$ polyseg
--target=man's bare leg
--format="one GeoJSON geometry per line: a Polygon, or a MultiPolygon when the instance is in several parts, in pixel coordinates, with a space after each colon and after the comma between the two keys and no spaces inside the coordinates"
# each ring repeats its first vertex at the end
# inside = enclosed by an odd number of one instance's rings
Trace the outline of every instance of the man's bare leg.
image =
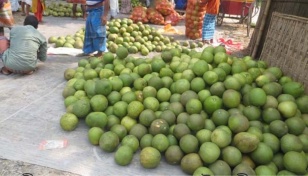
{"type": "Polygon", "coordinates": [[[76,14],[77,10],[77,4],[73,4],[72,9],[73,17],[71,18],[76,19],[77,18],[76,14]]]}

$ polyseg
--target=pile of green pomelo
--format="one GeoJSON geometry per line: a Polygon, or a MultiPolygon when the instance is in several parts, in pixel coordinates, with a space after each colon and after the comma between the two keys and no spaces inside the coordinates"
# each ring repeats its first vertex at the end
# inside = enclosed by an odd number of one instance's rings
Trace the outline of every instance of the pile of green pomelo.
{"type": "Polygon", "coordinates": [[[107,52],[101,58],[93,57],[79,60],[77,68],[67,68],[64,74],[67,84],[63,91],[64,102],[67,112],[60,118],[60,126],[67,131],[71,131],[77,128],[79,121],[83,122],[89,127],[88,138],[90,143],[99,147],[106,152],[114,152],[114,161],[121,166],[130,165],[136,152],[140,151],[139,160],[142,167],[147,168],[156,168],[164,157],[166,162],[172,165],[180,165],[183,172],[192,175],[236,175],[242,173],[250,175],[307,175],[308,145],[308,97],[304,92],[304,88],[302,84],[283,74],[279,67],[270,67],[263,61],[255,60],[248,56],[242,58],[238,58],[227,55],[224,47],[220,46],[215,47],[209,46],[200,51],[180,47],[164,48],[161,53],[149,58],[145,58],[129,55],[129,49],[123,45],[116,48],[115,53],[107,52]]]}
{"type": "MultiPolygon", "coordinates": [[[[164,50],[169,50],[173,48],[181,48],[190,49],[199,48],[203,46],[202,42],[187,41],[181,42],[177,41],[172,37],[164,36],[153,27],[147,24],[137,23],[133,23],[132,19],[125,18],[121,19],[114,19],[110,21],[106,27],[107,33],[107,47],[110,52],[115,53],[117,49],[121,46],[127,48],[130,54],[140,54],[146,56],[151,52],[160,52],[164,50]]],[[[56,37],[57,36],[52,36],[48,38],[48,43],[53,44],[56,48],[60,47],[64,47],[82,49],[83,45],[85,31],[83,27],[73,35],[69,35],[56,37]]]]}
{"type": "MultiPolygon", "coordinates": [[[[71,17],[73,16],[72,11],[73,3],[68,3],[64,1],[65,2],[60,2],[54,1],[56,2],[52,2],[48,5],[46,7],[43,14],[44,16],[63,17],[71,17]]],[[[131,3],[133,8],[137,6],[146,6],[138,0],[132,0],[131,3]]],[[[82,10],[80,5],[77,5],[76,10],[76,16],[79,17],[83,17],[83,15],[82,10]]],[[[119,9],[121,9],[121,1],[119,1],[119,9]]]]}
{"type": "MultiPolygon", "coordinates": [[[[73,3],[59,2],[51,2],[44,10],[44,16],[62,17],[72,17],[73,15],[72,11],[73,3]]],[[[79,4],[76,9],[76,17],[83,17],[82,9],[81,8],[79,4]]]]}

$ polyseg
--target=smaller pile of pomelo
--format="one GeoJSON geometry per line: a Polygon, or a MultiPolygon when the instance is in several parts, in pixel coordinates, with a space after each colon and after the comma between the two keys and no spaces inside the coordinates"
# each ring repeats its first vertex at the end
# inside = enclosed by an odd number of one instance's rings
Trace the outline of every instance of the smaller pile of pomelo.
{"type": "MultiPolygon", "coordinates": [[[[44,16],[50,16],[50,15],[54,17],[70,17],[74,14],[72,14],[72,9],[73,3],[61,2],[51,2],[44,10],[44,16]]],[[[79,5],[76,10],[77,11],[76,14],[77,17],[81,17],[83,16],[81,7],[79,5]]]]}
{"type": "MultiPolygon", "coordinates": [[[[181,43],[177,41],[172,37],[165,36],[149,25],[139,22],[135,23],[130,19],[125,18],[121,19],[114,19],[109,21],[106,27],[107,33],[107,48],[110,52],[115,53],[120,46],[127,48],[130,54],[136,54],[138,53],[146,57],[150,52],[160,52],[167,49],[178,48],[186,50],[191,49],[204,47],[203,46],[202,42],[192,41],[185,41],[181,43]]],[[[48,38],[48,43],[53,44],[55,48],[62,47],[66,47],[73,48],[82,49],[85,36],[85,30],[83,27],[74,34],[65,36],[52,36],[48,38]]]]}
{"type": "Polygon", "coordinates": [[[52,36],[48,38],[48,42],[49,44],[53,44],[55,48],[63,47],[72,48],[81,49],[83,48],[84,40],[84,36],[85,32],[83,27],[82,29],[79,30],[73,35],[59,36],[61,37],[52,36]]]}
{"type": "Polygon", "coordinates": [[[190,42],[186,41],[181,43],[172,37],[165,36],[153,27],[147,24],[144,24],[141,22],[134,23],[131,19],[124,18],[122,19],[114,19],[109,22],[107,26],[107,31],[108,41],[107,39],[108,50],[114,54],[119,46],[123,46],[127,48],[130,54],[134,54],[139,53],[144,56],[146,56],[151,52],[160,52],[167,49],[168,50],[174,48],[186,49],[190,49],[204,46],[201,42],[191,41],[190,42]]]}

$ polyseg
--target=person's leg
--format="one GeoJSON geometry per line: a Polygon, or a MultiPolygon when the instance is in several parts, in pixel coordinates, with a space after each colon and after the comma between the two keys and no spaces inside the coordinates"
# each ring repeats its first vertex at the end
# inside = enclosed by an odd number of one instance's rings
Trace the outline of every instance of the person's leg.
{"type": "MultiPolygon", "coordinates": [[[[106,35],[107,31],[106,30],[106,26],[101,26],[101,31],[99,31],[100,35],[99,35],[100,37],[96,38],[98,39],[95,39],[97,43],[94,45],[97,47],[99,47],[95,49],[98,51],[96,55],[96,57],[100,57],[104,55],[103,54],[107,49],[107,40],[106,35]]],[[[99,13],[99,17],[98,15],[97,17],[100,22],[99,24],[102,24],[100,16],[104,13],[103,9],[100,15],[99,13]]]]}
{"type": "Polygon", "coordinates": [[[21,1],[21,6],[22,14],[20,15],[25,16],[26,15],[25,10],[25,2],[21,1]]]}
{"type": "Polygon", "coordinates": [[[38,21],[41,22],[43,21],[43,5],[41,1],[42,0],[39,0],[38,9],[38,17],[39,15],[38,21]]]}
{"type": "Polygon", "coordinates": [[[215,30],[215,17],[217,16],[210,14],[205,14],[204,21],[203,20],[202,35],[202,42],[205,44],[209,44],[213,43],[214,34],[215,30]]]}
{"type": "Polygon", "coordinates": [[[213,16],[211,22],[211,24],[212,28],[211,26],[212,32],[211,30],[212,34],[211,32],[212,36],[210,40],[210,43],[213,44],[214,42],[215,33],[216,23],[215,25],[216,21],[216,16],[213,16]]]}
{"type": "Polygon", "coordinates": [[[81,7],[83,15],[83,19],[86,19],[87,18],[86,7],[86,6],[81,4],[81,7]]]}
{"type": "Polygon", "coordinates": [[[204,38],[206,38],[206,32],[208,24],[207,15],[208,14],[205,14],[203,19],[202,34],[202,40],[203,44],[207,44],[210,42],[204,38]]]}
{"type": "Polygon", "coordinates": [[[213,44],[215,35],[216,20],[216,15],[211,14],[209,22],[210,23],[209,34],[209,38],[210,44],[213,44]]]}
{"type": "Polygon", "coordinates": [[[2,67],[0,71],[1,71],[2,74],[7,75],[11,74],[12,72],[9,71],[7,67],[6,69],[5,65],[4,67],[2,67]]]}
{"type": "Polygon", "coordinates": [[[103,56],[103,52],[104,53],[106,49],[105,38],[99,38],[95,39],[95,43],[94,41],[95,46],[100,47],[97,49],[97,53],[93,56],[97,57],[99,57],[103,56]]]}
{"type": "Polygon", "coordinates": [[[91,19],[93,15],[92,16],[92,12],[89,12],[86,20],[85,31],[85,35],[83,49],[83,55],[89,55],[94,52],[93,45],[92,46],[93,41],[92,43],[92,38],[90,38],[90,34],[94,33],[93,32],[92,30],[94,30],[90,27],[91,25],[91,19]]]}
{"type": "Polygon", "coordinates": [[[5,66],[1,68],[0,72],[5,75],[8,75],[12,73],[20,74],[29,75],[33,74],[36,70],[36,69],[28,71],[25,71],[13,70],[5,66]]]}
{"type": "Polygon", "coordinates": [[[30,11],[30,5],[29,4],[25,4],[26,8],[25,9],[25,15],[28,16],[30,11]]]}
{"type": "Polygon", "coordinates": [[[99,37],[101,38],[97,38],[94,40],[93,41],[94,46],[99,47],[95,50],[97,50],[97,54],[93,55],[96,57],[100,57],[103,56],[103,55],[107,48],[106,47],[106,37],[99,37]]]}
{"type": "Polygon", "coordinates": [[[77,4],[74,3],[72,7],[73,19],[74,19],[78,18],[76,16],[77,8],[77,4]]]}
{"type": "Polygon", "coordinates": [[[38,20],[38,22],[42,22],[42,18],[43,12],[42,4],[41,4],[40,0],[38,0],[37,8],[36,13],[34,13],[35,16],[38,20]]]}
{"type": "Polygon", "coordinates": [[[103,9],[102,11],[89,11],[89,13],[86,22],[85,37],[84,41],[84,45],[83,50],[84,54],[89,54],[94,52],[97,51],[97,53],[98,54],[94,55],[98,57],[103,55],[103,54],[106,50],[106,27],[101,25],[101,17],[103,13],[103,9]],[[97,37],[96,38],[90,37],[94,35],[95,33],[97,37]],[[98,30],[98,28],[101,28],[101,30],[98,30]]]}

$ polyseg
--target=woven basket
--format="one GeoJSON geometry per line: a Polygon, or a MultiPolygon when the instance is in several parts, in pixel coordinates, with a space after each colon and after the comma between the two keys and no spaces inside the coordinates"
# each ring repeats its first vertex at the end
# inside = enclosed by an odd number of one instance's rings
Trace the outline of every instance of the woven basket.
{"type": "Polygon", "coordinates": [[[304,84],[305,88],[305,92],[308,93],[308,18],[301,17],[289,15],[273,12],[271,20],[268,30],[263,49],[261,54],[260,59],[265,61],[271,66],[276,66],[282,69],[283,73],[291,77],[295,80],[304,84]]]}

